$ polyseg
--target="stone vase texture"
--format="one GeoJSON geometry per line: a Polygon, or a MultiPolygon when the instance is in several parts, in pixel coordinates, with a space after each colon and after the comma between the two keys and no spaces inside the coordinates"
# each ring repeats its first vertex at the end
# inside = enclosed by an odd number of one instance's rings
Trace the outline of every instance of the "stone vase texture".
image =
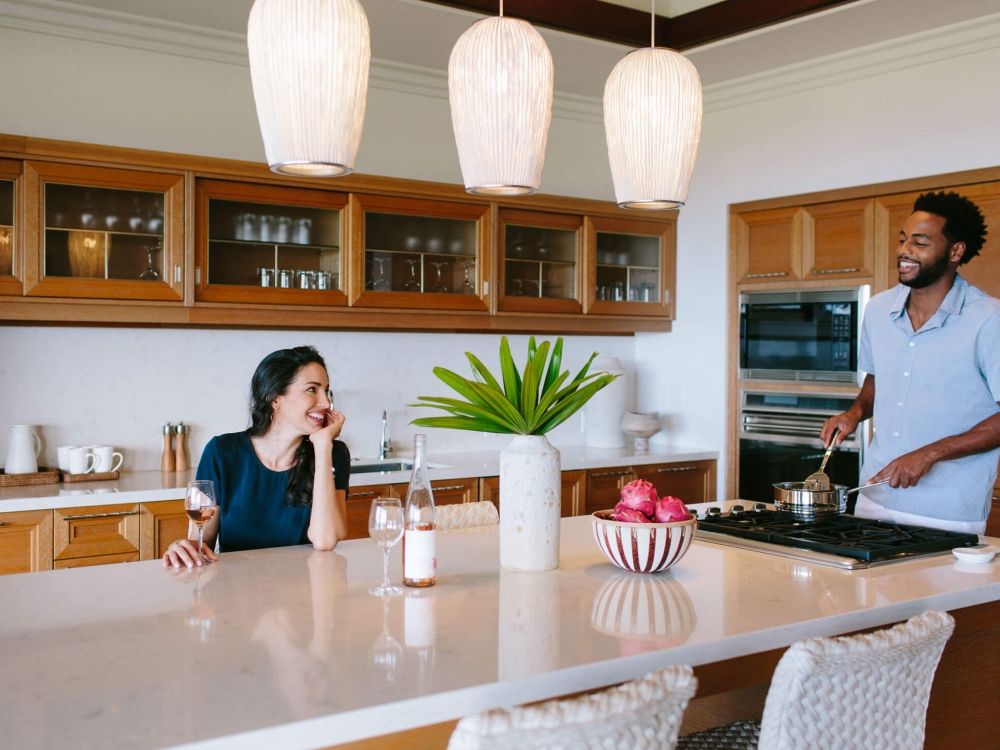
{"type": "Polygon", "coordinates": [[[558,567],[561,511],[561,453],[550,444],[544,435],[517,435],[500,454],[500,484],[502,496],[500,507],[500,562],[503,569],[523,572],[551,570],[558,567]]]}

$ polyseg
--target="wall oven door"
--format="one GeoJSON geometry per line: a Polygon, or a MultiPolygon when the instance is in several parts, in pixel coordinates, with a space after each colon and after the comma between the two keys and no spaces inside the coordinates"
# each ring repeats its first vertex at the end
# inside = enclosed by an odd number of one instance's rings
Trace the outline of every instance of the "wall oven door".
{"type": "MultiPolygon", "coordinates": [[[[819,468],[825,450],[819,436],[824,420],[843,412],[853,403],[853,398],[842,394],[801,394],[744,390],[741,394],[741,408],[739,432],[739,475],[738,498],[754,502],[774,502],[773,484],[786,481],[802,481],[819,468]]],[[[866,421],[853,437],[846,440],[832,455],[826,469],[832,483],[858,487],[867,429],[866,421]]],[[[853,494],[847,511],[853,510],[853,494]]]]}

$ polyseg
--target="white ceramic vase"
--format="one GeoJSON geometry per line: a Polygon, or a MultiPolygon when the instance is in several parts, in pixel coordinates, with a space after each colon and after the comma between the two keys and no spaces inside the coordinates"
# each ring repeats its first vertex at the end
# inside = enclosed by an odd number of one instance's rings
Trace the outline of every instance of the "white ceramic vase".
{"type": "Polygon", "coordinates": [[[561,509],[561,463],[559,451],[548,442],[544,435],[517,435],[500,454],[500,485],[501,489],[500,518],[500,561],[503,569],[518,571],[542,571],[558,568],[561,509]]]}

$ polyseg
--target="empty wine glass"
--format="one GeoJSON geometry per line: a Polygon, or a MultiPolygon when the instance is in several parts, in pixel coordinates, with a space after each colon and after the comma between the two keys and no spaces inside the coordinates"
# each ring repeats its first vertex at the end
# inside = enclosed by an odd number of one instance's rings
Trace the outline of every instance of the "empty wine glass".
{"type": "Polygon", "coordinates": [[[383,552],[383,580],[380,585],[369,590],[370,595],[389,596],[402,593],[402,589],[391,584],[388,573],[389,554],[391,549],[401,538],[403,534],[403,512],[400,500],[395,498],[376,498],[371,505],[369,519],[369,535],[379,546],[383,552]]]}
{"type": "Polygon", "coordinates": [[[430,262],[430,264],[437,270],[436,283],[432,288],[432,292],[437,293],[448,293],[449,289],[442,279],[442,267],[448,264],[444,261],[430,262]]]}
{"type": "Polygon", "coordinates": [[[160,250],[159,244],[145,247],[147,254],[147,268],[140,274],[139,279],[149,281],[159,281],[161,277],[159,273],[154,266],[154,254],[160,250]]]}
{"type": "Polygon", "coordinates": [[[385,277],[385,263],[391,260],[390,258],[373,258],[373,262],[377,268],[375,271],[375,278],[372,285],[372,290],[383,291],[387,291],[391,289],[391,285],[385,277]]]}
{"type": "Polygon", "coordinates": [[[389,683],[395,682],[404,653],[401,644],[391,636],[388,626],[388,608],[390,600],[388,596],[382,597],[383,605],[383,629],[369,648],[368,657],[370,663],[383,677],[389,683]]]}
{"type": "Polygon", "coordinates": [[[475,294],[475,287],[469,277],[470,268],[475,266],[475,261],[471,261],[461,264],[464,271],[464,279],[459,289],[459,292],[465,294],[475,294]]]}
{"type": "Polygon", "coordinates": [[[405,285],[405,291],[412,292],[421,292],[421,286],[417,276],[416,267],[420,262],[420,259],[406,259],[405,261],[410,267],[410,276],[405,285]]]}
{"type": "Polygon", "coordinates": [[[210,480],[196,480],[188,483],[187,492],[185,499],[185,509],[188,516],[195,524],[198,530],[198,552],[199,560],[203,565],[208,562],[203,553],[203,527],[215,515],[217,508],[214,486],[214,482],[210,480]]]}

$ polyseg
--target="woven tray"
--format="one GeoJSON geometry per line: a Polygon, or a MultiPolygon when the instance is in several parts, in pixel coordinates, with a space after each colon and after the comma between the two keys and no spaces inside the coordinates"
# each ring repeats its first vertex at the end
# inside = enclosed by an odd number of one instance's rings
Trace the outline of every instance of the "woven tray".
{"type": "Polygon", "coordinates": [[[58,469],[52,469],[45,467],[39,467],[39,471],[34,473],[17,474],[7,475],[0,469],[0,487],[16,487],[40,485],[55,484],[59,482],[59,473],[58,469]]]}
{"type": "Polygon", "coordinates": [[[65,483],[88,482],[116,480],[120,478],[120,471],[114,471],[110,472],[106,472],[83,474],[72,474],[61,472],[62,481],[65,483]]]}

